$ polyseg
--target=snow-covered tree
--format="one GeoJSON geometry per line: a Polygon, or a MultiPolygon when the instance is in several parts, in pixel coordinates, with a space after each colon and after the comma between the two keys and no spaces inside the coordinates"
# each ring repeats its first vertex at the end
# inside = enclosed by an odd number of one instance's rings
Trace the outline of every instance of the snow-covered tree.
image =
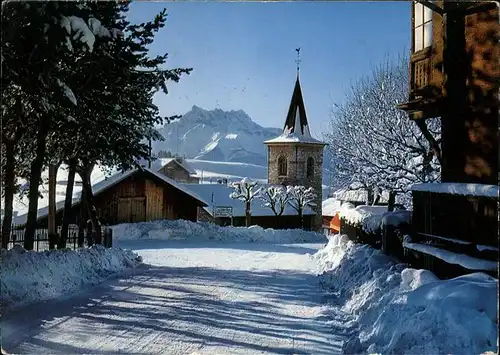
{"type": "Polygon", "coordinates": [[[235,199],[241,200],[245,205],[245,223],[247,227],[251,225],[251,203],[254,198],[258,198],[262,190],[257,181],[253,181],[246,177],[239,181],[233,182],[229,185],[235,190],[230,193],[230,198],[235,199]]]}
{"type": "Polygon", "coordinates": [[[325,135],[325,140],[328,142],[334,168],[334,179],[338,188],[348,188],[353,182],[369,190],[377,187],[398,194],[399,201],[408,204],[408,192],[413,184],[423,182],[434,182],[440,178],[439,150],[440,134],[440,124],[439,119],[415,122],[411,121],[406,113],[395,106],[407,101],[408,79],[407,58],[402,58],[396,62],[387,61],[375,69],[371,76],[362,78],[358,83],[352,86],[343,104],[334,106],[329,130],[325,135]]]}
{"type": "Polygon", "coordinates": [[[317,196],[312,187],[307,188],[303,186],[287,186],[287,193],[289,196],[289,205],[296,210],[299,216],[300,222],[302,228],[304,227],[303,218],[303,212],[305,208],[311,206],[315,206],[315,203],[313,202],[317,196]]]}
{"type": "Polygon", "coordinates": [[[280,227],[280,218],[282,215],[289,200],[290,196],[287,190],[284,186],[269,186],[262,190],[260,197],[263,202],[264,202],[264,206],[270,208],[276,216],[277,227],[280,227]]]}

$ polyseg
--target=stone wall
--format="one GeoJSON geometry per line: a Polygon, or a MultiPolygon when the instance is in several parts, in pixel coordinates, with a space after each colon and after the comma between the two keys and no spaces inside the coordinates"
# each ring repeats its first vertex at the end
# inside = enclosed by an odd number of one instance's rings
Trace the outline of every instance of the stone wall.
{"type": "Polygon", "coordinates": [[[312,208],[316,213],[313,226],[313,230],[320,230],[322,225],[322,212],[321,208],[322,204],[323,151],[324,147],[320,145],[310,144],[285,143],[278,145],[268,145],[268,181],[270,184],[301,185],[314,188],[318,198],[314,201],[316,206],[312,208]],[[281,156],[285,157],[287,162],[287,176],[280,176],[278,168],[278,160],[281,156]],[[307,160],[310,156],[314,159],[314,173],[312,177],[307,177],[307,160]]]}

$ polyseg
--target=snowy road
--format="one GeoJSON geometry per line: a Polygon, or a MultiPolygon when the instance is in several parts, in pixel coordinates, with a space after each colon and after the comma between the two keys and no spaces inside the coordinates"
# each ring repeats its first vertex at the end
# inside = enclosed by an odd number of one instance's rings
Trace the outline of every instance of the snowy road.
{"type": "Polygon", "coordinates": [[[70,298],[27,307],[3,316],[2,323],[3,348],[11,353],[32,354],[80,354],[84,353],[115,354],[304,354],[340,354],[342,339],[332,334],[323,315],[322,294],[314,274],[314,263],[308,256],[322,246],[317,244],[285,245],[209,243],[142,241],[119,245],[136,250],[148,265],[137,270],[131,275],[116,278],[70,298]]]}

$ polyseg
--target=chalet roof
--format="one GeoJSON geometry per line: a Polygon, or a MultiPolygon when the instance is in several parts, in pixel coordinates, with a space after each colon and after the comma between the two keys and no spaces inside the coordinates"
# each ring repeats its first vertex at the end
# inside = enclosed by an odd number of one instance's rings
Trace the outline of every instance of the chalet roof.
{"type": "MultiPolygon", "coordinates": [[[[92,185],[92,189],[94,196],[96,196],[114,186],[125,179],[141,171],[140,169],[133,169],[123,172],[119,172],[92,185]]],[[[147,168],[143,168],[142,171],[173,187],[187,195],[201,202],[205,206],[210,205],[202,199],[199,195],[184,185],[173,180],[162,174],[147,168]]],[[[13,221],[16,224],[25,224],[27,219],[27,214],[16,216],[13,221]]],[[[37,215],[37,219],[45,218],[48,214],[48,206],[39,209],[37,215]]],[[[81,191],[73,195],[72,206],[77,206],[80,202],[81,191]]],[[[56,203],[56,211],[63,210],[65,201],[63,200],[56,203]]]]}
{"type": "MultiPolygon", "coordinates": [[[[208,206],[203,208],[212,216],[215,205],[216,206],[232,207],[234,217],[245,217],[245,205],[242,201],[230,198],[229,196],[233,189],[229,186],[225,184],[191,184],[187,183],[183,185],[192,190],[208,202],[208,206]]],[[[263,201],[257,198],[254,198],[251,203],[251,212],[253,217],[264,216],[274,216],[273,212],[269,207],[265,207],[263,201]]],[[[290,206],[286,206],[283,215],[286,216],[290,216],[297,215],[297,212],[290,206]]],[[[315,212],[308,207],[304,209],[303,215],[314,215],[315,212]]],[[[260,185],[263,187],[267,185],[260,185]]]]}
{"type": "Polygon", "coordinates": [[[283,131],[281,135],[273,139],[264,142],[265,144],[280,143],[292,143],[294,142],[299,143],[324,144],[324,143],[312,137],[308,126],[308,122],[300,84],[298,75],[297,78],[291,100],[283,131]]]}
{"type": "Polygon", "coordinates": [[[173,163],[178,165],[185,170],[191,175],[196,175],[196,171],[186,162],[186,159],[172,158],[159,158],[155,160],[153,160],[151,165],[151,169],[155,171],[159,171],[161,169],[165,166],[173,163]]]}

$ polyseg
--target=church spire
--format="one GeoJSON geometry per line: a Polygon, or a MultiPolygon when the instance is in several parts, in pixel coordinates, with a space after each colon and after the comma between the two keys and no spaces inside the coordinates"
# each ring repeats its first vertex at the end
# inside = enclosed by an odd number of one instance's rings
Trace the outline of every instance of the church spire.
{"type": "Polygon", "coordinates": [[[311,137],[308,125],[307,117],[304,103],[299,79],[297,72],[297,77],[291,100],[285,124],[283,133],[286,134],[294,133],[297,137],[311,137]]]}

